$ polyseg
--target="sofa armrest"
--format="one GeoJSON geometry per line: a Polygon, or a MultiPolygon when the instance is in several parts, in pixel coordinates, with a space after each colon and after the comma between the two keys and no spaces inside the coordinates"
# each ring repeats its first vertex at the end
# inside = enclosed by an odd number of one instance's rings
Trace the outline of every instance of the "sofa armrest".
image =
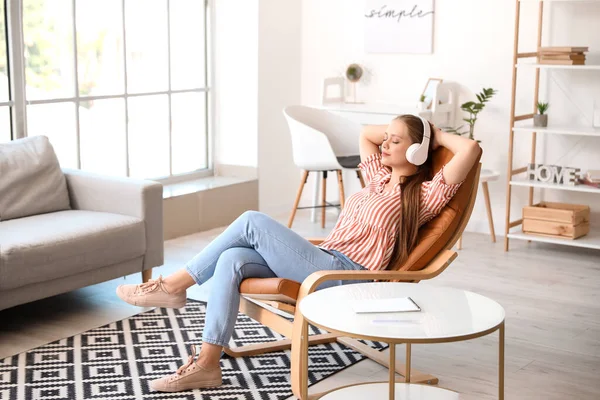
{"type": "Polygon", "coordinates": [[[163,184],[154,181],[129,178],[105,176],[78,170],[63,169],[66,179],[72,209],[113,213],[136,217],[145,222],[146,250],[143,267],[144,270],[164,264],[163,213],[163,184]]]}

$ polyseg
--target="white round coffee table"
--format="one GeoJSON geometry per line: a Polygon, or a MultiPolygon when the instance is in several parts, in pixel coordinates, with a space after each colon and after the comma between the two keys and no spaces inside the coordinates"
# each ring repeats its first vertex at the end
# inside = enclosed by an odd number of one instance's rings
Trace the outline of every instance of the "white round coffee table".
{"type": "MultiPolygon", "coordinates": [[[[384,342],[390,344],[390,377],[388,385],[390,399],[395,399],[395,344],[406,343],[406,367],[405,382],[410,383],[411,345],[415,343],[440,343],[467,340],[487,335],[499,329],[499,398],[504,399],[504,309],[496,302],[479,294],[456,289],[431,286],[424,284],[379,282],[338,286],[316,291],[301,300],[299,308],[305,319],[311,324],[341,336],[384,342]],[[352,307],[352,303],[357,300],[394,298],[409,297],[422,309],[418,312],[402,312],[357,314],[352,307]]],[[[348,388],[342,390],[358,390],[348,388]]]]}

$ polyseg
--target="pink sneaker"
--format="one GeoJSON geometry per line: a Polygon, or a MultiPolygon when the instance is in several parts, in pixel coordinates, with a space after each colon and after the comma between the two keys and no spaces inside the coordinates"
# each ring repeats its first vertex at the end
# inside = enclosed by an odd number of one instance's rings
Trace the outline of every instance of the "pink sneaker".
{"type": "Polygon", "coordinates": [[[177,293],[173,294],[168,292],[165,287],[161,276],[156,280],[150,280],[146,283],[121,285],[117,287],[116,292],[121,299],[130,304],[143,307],[156,307],[179,308],[186,306],[186,292],[177,293]]]}
{"type": "Polygon", "coordinates": [[[191,346],[192,355],[188,356],[188,363],[180,367],[175,374],[163,377],[149,382],[150,388],[157,391],[166,392],[174,392],[202,388],[208,388],[217,387],[222,385],[222,374],[220,366],[209,370],[199,365],[195,362],[196,350],[194,345],[191,346]]]}

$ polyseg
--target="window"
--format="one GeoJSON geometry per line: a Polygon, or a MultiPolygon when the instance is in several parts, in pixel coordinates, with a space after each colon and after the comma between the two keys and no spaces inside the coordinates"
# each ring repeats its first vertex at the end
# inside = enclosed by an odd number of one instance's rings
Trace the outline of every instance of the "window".
{"type": "Polygon", "coordinates": [[[8,67],[6,34],[5,11],[4,1],[0,5],[0,143],[11,141],[11,128],[10,115],[12,103],[10,101],[8,74],[7,76],[8,67]]]}
{"type": "Polygon", "coordinates": [[[8,38],[8,53],[5,39],[0,54],[0,116],[1,142],[22,136],[47,135],[57,154],[62,167],[75,168],[106,174],[158,179],[187,174],[210,174],[208,157],[207,12],[205,0],[22,0],[22,20],[18,10],[7,10],[10,29],[2,38],[8,38]],[[14,55],[23,53],[22,59],[8,63],[14,55]],[[11,120],[12,98],[23,100],[14,102],[14,114],[11,120]],[[15,125],[11,130],[11,121],[24,121],[15,125]]]}

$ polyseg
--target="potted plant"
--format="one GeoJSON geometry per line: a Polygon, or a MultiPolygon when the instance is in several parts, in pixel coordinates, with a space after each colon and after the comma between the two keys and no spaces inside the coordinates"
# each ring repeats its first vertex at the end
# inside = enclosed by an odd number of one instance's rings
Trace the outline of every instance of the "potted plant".
{"type": "Polygon", "coordinates": [[[420,97],[418,104],[417,102],[417,107],[418,111],[425,111],[427,108],[426,97],[423,93],[420,97]]]}
{"type": "Polygon", "coordinates": [[[478,114],[485,108],[485,104],[498,92],[491,88],[484,88],[482,92],[477,94],[476,95],[478,102],[469,101],[461,105],[461,109],[469,114],[469,118],[463,118],[463,121],[467,122],[469,128],[468,130],[460,131],[466,126],[464,125],[457,128],[447,129],[445,131],[460,135],[469,134],[469,139],[474,140],[474,127],[478,117],[478,114]]]}
{"type": "Polygon", "coordinates": [[[346,77],[349,81],[354,83],[359,81],[361,78],[363,74],[363,68],[359,65],[355,63],[353,63],[348,66],[346,70],[346,77]]]}
{"type": "Polygon", "coordinates": [[[545,113],[549,107],[549,103],[538,102],[537,105],[538,114],[534,114],[533,118],[534,126],[537,127],[547,127],[548,121],[548,115],[546,114],[545,113]]]}

